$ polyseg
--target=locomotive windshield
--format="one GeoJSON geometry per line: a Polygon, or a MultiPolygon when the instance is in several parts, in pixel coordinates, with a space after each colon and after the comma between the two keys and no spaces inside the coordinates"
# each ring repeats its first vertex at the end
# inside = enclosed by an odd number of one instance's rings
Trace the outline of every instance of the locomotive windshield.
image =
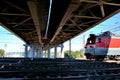
{"type": "Polygon", "coordinates": [[[90,34],[90,36],[87,40],[87,44],[94,44],[95,42],[95,37],[97,37],[93,34],[90,34]]]}
{"type": "Polygon", "coordinates": [[[97,43],[101,43],[101,38],[97,37],[96,40],[97,43]]]}

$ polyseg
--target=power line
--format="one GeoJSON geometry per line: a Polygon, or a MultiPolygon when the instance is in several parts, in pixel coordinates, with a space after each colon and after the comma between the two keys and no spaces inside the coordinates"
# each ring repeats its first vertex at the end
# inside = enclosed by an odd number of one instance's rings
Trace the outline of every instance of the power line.
{"type": "Polygon", "coordinates": [[[15,44],[24,44],[24,43],[12,42],[0,42],[1,43],[9,44],[7,43],[12,44],[14,43],[15,44]]]}

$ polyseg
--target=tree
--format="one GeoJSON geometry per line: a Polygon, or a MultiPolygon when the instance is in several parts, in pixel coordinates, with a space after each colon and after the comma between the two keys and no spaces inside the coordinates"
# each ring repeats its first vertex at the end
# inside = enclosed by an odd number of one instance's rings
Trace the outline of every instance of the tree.
{"type": "Polygon", "coordinates": [[[79,58],[83,57],[83,53],[77,50],[78,51],[71,51],[71,52],[68,50],[64,52],[65,56],[65,57],[70,58],[79,58]]]}
{"type": "Polygon", "coordinates": [[[3,57],[5,52],[3,49],[0,49],[0,57],[3,57]]]}
{"type": "Polygon", "coordinates": [[[83,57],[83,53],[82,53],[79,51],[74,51],[74,53],[72,54],[74,58],[79,58],[83,57]]]}
{"type": "Polygon", "coordinates": [[[73,51],[69,52],[71,51],[67,50],[64,52],[65,57],[67,58],[71,58],[73,53],[73,51]]]}

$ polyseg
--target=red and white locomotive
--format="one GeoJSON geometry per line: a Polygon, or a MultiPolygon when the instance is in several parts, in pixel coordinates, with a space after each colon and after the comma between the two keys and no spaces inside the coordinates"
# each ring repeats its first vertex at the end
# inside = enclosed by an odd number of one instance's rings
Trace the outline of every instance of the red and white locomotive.
{"type": "Polygon", "coordinates": [[[104,32],[101,34],[100,35],[90,34],[89,38],[87,40],[85,47],[85,55],[87,59],[93,59],[100,60],[104,60],[105,58],[110,59],[118,59],[120,56],[120,35],[115,34],[110,32],[111,31],[107,31],[105,32],[104,32]]]}

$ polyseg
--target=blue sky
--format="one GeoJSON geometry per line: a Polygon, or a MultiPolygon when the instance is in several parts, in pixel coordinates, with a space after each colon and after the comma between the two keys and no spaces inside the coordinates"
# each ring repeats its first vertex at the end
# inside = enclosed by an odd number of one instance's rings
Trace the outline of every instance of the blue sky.
{"type": "MultiPolygon", "coordinates": [[[[71,46],[72,50],[79,50],[84,47],[83,44],[83,36],[84,34],[86,40],[89,34],[98,34],[105,31],[110,31],[115,33],[120,34],[120,11],[119,13],[115,15],[107,20],[99,24],[93,28],[87,31],[76,37],[72,39],[71,40],[71,46]]],[[[15,36],[13,36],[15,35],[6,30],[2,27],[0,25],[0,49],[4,49],[8,52],[24,51],[24,47],[23,44],[26,44],[24,42],[15,36]]],[[[69,41],[66,41],[64,44],[64,50],[69,50],[69,41]]]]}
{"type": "Polygon", "coordinates": [[[24,49],[23,48],[25,47],[23,46],[24,42],[18,38],[13,34],[7,30],[5,29],[1,26],[0,27],[0,49],[3,49],[7,52],[12,52],[19,51],[23,51],[24,49]]]}

